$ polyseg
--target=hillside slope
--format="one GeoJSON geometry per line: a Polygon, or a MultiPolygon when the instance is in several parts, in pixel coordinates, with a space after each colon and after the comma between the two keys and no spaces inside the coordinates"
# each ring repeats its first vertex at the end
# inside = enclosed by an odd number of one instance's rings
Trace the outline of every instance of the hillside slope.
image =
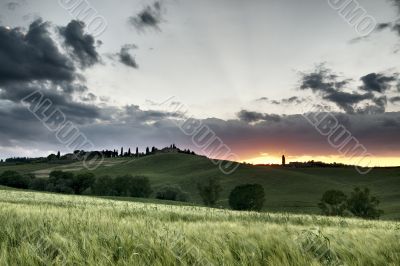
{"type": "MultiPolygon", "coordinates": [[[[249,183],[258,183],[264,186],[266,194],[265,210],[277,212],[318,213],[317,203],[325,191],[331,189],[339,189],[349,193],[355,186],[368,187],[381,201],[381,206],[385,213],[383,218],[392,219],[400,219],[400,168],[387,169],[378,168],[366,175],[360,175],[354,168],[306,168],[302,169],[282,168],[276,168],[263,166],[241,165],[232,175],[225,175],[208,159],[204,157],[182,154],[158,154],[137,159],[129,158],[106,159],[102,166],[93,171],[97,176],[104,175],[114,176],[127,174],[148,176],[155,191],[166,184],[177,184],[190,194],[190,202],[201,203],[197,189],[197,183],[201,182],[209,177],[219,177],[223,186],[222,198],[217,205],[224,207],[228,207],[228,194],[237,185],[249,183]]],[[[59,170],[79,172],[85,170],[81,162],[65,165],[25,165],[0,167],[0,172],[7,170],[14,170],[24,172],[33,172],[40,177],[46,177],[51,170],[59,170]]]]}
{"type": "Polygon", "coordinates": [[[159,154],[138,159],[128,160],[111,166],[101,167],[94,171],[97,175],[107,175],[114,176],[123,174],[144,175],[149,177],[155,189],[166,184],[179,184],[185,191],[189,192],[192,201],[201,203],[198,193],[196,184],[209,177],[220,177],[224,189],[219,205],[227,207],[229,192],[237,185],[248,183],[258,183],[264,186],[266,194],[265,210],[272,211],[282,211],[304,213],[318,213],[319,209],[316,206],[322,194],[328,189],[340,189],[348,193],[356,186],[368,187],[382,200],[382,207],[386,213],[385,217],[400,219],[400,169],[376,169],[367,175],[360,175],[354,168],[318,168],[298,169],[265,167],[261,166],[241,165],[232,175],[225,175],[208,159],[204,157],[181,154],[159,154]]]}

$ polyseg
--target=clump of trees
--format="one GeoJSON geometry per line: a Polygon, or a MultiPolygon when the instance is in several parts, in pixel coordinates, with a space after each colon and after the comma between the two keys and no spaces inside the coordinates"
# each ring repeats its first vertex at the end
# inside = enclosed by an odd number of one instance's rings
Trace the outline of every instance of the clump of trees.
{"type": "Polygon", "coordinates": [[[29,188],[29,187],[31,176],[23,175],[20,174],[14,171],[4,171],[0,176],[0,185],[9,186],[9,187],[25,189],[29,188]]]}
{"type": "Polygon", "coordinates": [[[165,200],[176,201],[187,202],[188,200],[188,194],[182,190],[179,186],[173,185],[168,185],[159,189],[156,193],[156,198],[158,199],[165,200]]]}
{"type": "Polygon", "coordinates": [[[199,193],[202,199],[204,204],[207,206],[215,206],[220,196],[220,194],[222,190],[219,179],[215,177],[209,177],[205,183],[205,184],[198,183],[197,185],[199,193]]]}
{"type": "Polygon", "coordinates": [[[329,190],[324,193],[322,197],[321,201],[318,205],[319,207],[325,215],[332,216],[341,216],[343,215],[345,211],[347,206],[346,205],[347,196],[341,191],[337,190],[329,190]]]}
{"type": "Polygon", "coordinates": [[[152,191],[149,179],[146,177],[126,175],[113,178],[108,176],[96,178],[93,173],[80,173],[75,175],[71,172],[53,171],[50,173],[49,178],[36,178],[32,175],[22,175],[14,171],[6,171],[0,175],[0,185],[24,189],[30,189],[40,191],[45,191],[58,193],[82,195],[116,196],[139,197],[147,198],[151,195],[152,191]]]}
{"type": "Polygon", "coordinates": [[[238,210],[261,211],[265,200],[265,194],[264,189],[261,185],[257,184],[244,184],[246,185],[241,185],[234,188],[231,192],[229,196],[229,204],[233,210],[238,210]]]}
{"type": "Polygon", "coordinates": [[[383,214],[382,210],[378,209],[380,202],[376,197],[371,195],[370,190],[367,188],[361,189],[357,187],[351,192],[350,196],[346,196],[342,191],[336,190],[330,190],[325,192],[322,197],[321,201],[318,205],[320,208],[323,214],[331,216],[345,216],[349,214],[353,215],[357,217],[368,219],[378,219],[383,214]]]}

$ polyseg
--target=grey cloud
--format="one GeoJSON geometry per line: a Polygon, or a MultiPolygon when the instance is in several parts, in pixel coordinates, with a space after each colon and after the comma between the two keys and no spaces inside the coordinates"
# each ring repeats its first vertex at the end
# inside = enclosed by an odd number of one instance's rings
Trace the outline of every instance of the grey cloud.
{"type": "Polygon", "coordinates": [[[396,103],[400,102],[400,96],[395,96],[397,97],[393,97],[389,99],[391,103],[396,103]]]}
{"type": "Polygon", "coordinates": [[[363,94],[353,93],[341,92],[336,91],[332,91],[323,96],[323,99],[327,100],[334,103],[343,110],[348,113],[354,113],[355,110],[354,105],[355,105],[365,100],[369,100],[374,99],[374,96],[370,93],[363,94]]]}
{"type": "Polygon", "coordinates": [[[88,93],[87,95],[81,97],[82,101],[88,102],[92,102],[97,100],[97,96],[92,93],[88,93]]]}
{"type": "Polygon", "coordinates": [[[151,5],[146,6],[143,10],[136,15],[134,16],[129,17],[128,21],[132,25],[139,31],[143,31],[150,28],[158,30],[160,29],[159,26],[161,24],[162,20],[162,5],[160,1],[156,1],[151,5]]]}
{"type": "Polygon", "coordinates": [[[264,101],[268,101],[270,100],[266,97],[262,97],[257,99],[254,101],[259,101],[260,102],[264,101]]]}
{"type": "Polygon", "coordinates": [[[8,10],[13,11],[17,9],[20,5],[18,2],[10,2],[6,3],[6,6],[8,10]]]}
{"type": "Polygon", "coordinates": [[[391,82],[395,81],[394,77],[389,77],[382,74],[377,74],[373,73],[363,77],[360,79],[363,83],[361,89],[368,92],[362,94],[354,91],[350,92],[345,91],[350,85],[351,80],[341,78],[323,65],[319,65],[315,70],[309,73],[301,73],[300,89],[305,90],[309,89],[318,94],[324,99],[334,104],[347,113],[351,114],[356,112],[365,113],[380,113],[385,112],[387,102],[387,98],[383,96],[376,97],[373,92],[383,92],[391,88],[391,82]],[[364,104],[361,107],[360,104],[364,104]]]}
{"type": "MultiPolygon", "coordinates": [[[[375,31],[378,32],[388,29],[389,29],[394,32],[398,35],[400,36],[400,21],[398,17],[397,20],[396,20],[392,22],[387,22],[379,23],[376,28],[375,31]]],[[[398,0],[389,0],[397,10],[398,15],[400,15],[400,1],[398,0]]]]}
{"type": "Polygon", "coordinates": [[[284,104],[300,104],[306,101],[306,99],[297,97],[298,96],[294,96],[292,97],[283,99],[279,101],[278,101],[275,100],[270,102],[273,104],[279,105],[284,104]]]}
{"type": "Polygon", "coordinates": [[[300,73],[302,78],[301,77],[301,82],[300,89],[303,90],[310,89],[314,92],[330,92],[334,90],[339,90],[343,89],[347,85],[348,85],[350,81],[349,79],[339,79],[339,76],[335,74],[323,64],[319,64],[314,71],[307,73],[300,73]]]}
{"type": "Polygon", "coordinates": [[[80,63],[81,67],[85,68],[93,65],[99,62],[100,58],[96,50],[94,37],[92,35],[84,33],[85,24],[81,21],[73,20],[65,27],[60,27],[60,34],[64,37],[64,41],[65,45],[71,49],[71,53],[80,63]]]}
{"type": "Polygon", "coordinates": [[[300,98],[296,96],[292,96],[294,97],[285,98],[280,100],[268,100],[270,99],[266,97],[262,97],[255,100],[255,101],[260,102],[265,102],[270,103],[275,105],[279,105],[284,104],[284,105],[291,104],[300,104],[308,100],[304,98],[300,98]]]}
{"type": "Polygon", "coordinates": [[[237,113],[239,120],[249,123],[259,122],[261,121],[276,122],[280,121],[281,117],[279,115],[271,114],[265,114],[257,112],[249,111],[245,110],[241,110],[241,111],[237,113]]]}
{"type": "Polygon", "coordinates": [[[391,83],[397,80],[397,75],[389,76],[385,76],[384,74],[378,73],[371,73],[367,75],[360,78],[360,79],[363,83],[363,84],[360,88],[365,91],[369,91],[367,92],[373,91],[381,93],[383,93],[386,91],[391,89],[393,84],[391,83]]]}
{"type": "Polygon", "coordinates": [[[134,68],[138,68],[138,65],[134,57],[130,54],[130,50],[138,48],[137,47],[137,46],[133,44],[127,44],[123,46],[120,51],[117,55],[120,62],[127,66],[134,68]]]}
{"type": "Polygon", "coordinates": [[[389,0],[394,6],[395,7],[398,9],[398,13],[400,13],[400,0],[389,0]]]}

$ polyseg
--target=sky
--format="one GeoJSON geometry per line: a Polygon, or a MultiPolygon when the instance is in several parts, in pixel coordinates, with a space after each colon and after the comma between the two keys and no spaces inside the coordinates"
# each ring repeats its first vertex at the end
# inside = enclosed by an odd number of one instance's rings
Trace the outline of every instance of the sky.
{"type": "Polygon", "coordinates": [[[400,32],[400,0],[369,0],[349,1],[358,4],[376,23],[373,31],[365,37],[328,3],[335,1],[307,0],[302,1],[290,0],[194,0],[122,1],[44,0],[0,0],[0,158],[15,156],[43,156],[59,150],[64,153],[72,152],[21,103],[21,99],[35,91],[40,91],[99,149],[111,149],[122,147],[166,146],[172,143],[203,153],[201,149],[177,127],[175,121],[186,118],[159,104],[173,97],[173,102],[185,106],[186,115],[198,119],[207,126],[243,161],[254,163],[279,163],[281,155],[285,154],[289,161],[322,160],[328,162],[347,162],[348,158],[330,144],[327,136],[323,135],[301,115],[315,105],[326,105],[337,120],[371,153],[373,165],[400,165],[400,105],[398,68],[400,32]],[[86,17],[73,6],[91,7],[103,30],[94,30],[90,14],[86,17]]]}

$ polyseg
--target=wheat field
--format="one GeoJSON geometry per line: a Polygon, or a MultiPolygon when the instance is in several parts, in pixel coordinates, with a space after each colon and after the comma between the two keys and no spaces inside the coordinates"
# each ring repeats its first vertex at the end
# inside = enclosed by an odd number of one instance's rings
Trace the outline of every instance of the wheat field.
{"type": "Polygon", "coordinates": [[[179,206],[134,202],[126,202],[88,197],[51,194],[10,190],[0,190],[0,220],[1,224],[0,241],[0,265],[176,265],[400,265],[400,223],[385,221],[368,221],[355,219],[331,218],[318,216],[241,212],[190,206],[179,206]]]}

